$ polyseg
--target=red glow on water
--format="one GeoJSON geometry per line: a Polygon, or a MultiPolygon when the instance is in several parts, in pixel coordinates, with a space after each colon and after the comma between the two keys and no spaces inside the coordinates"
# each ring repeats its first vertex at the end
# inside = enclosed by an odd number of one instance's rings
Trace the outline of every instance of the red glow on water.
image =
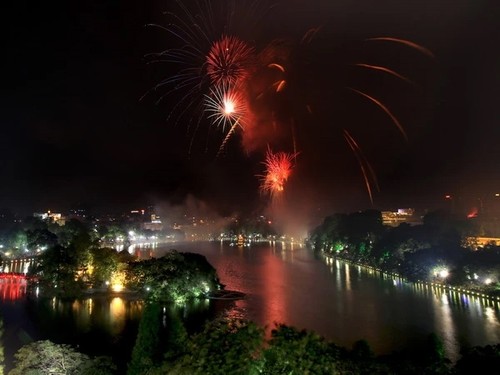
{"type": "MultiPolygon", "coordinates": [[[[287,308],[289,304],[287,300],[288,295],[287,291],[287,287],[284,282],[285,278],[285,271],[282,260],[271,254],[266,257],[263,265],[262,266],[262,272],[259,276],[263,279],[263,283],[268,286],[264,290],[264,301],[263,305],[266,311],[262,311],[268,322],[279,323],[283,323],[288,321],[287,308]]],[[[273,329],[275,326],[269,326],[268,329],[273,329]]],[[[269,330],[266,334],[270,334],[269,330]]]]}
{"type": "Polygon", "coordinates": [[[0,296],[1,300],[7,301],[11,301],[23,298],[26,292],[27,282],[25,277],[20,275],[12,275],[2,274],[0,277],[0,296]]]}

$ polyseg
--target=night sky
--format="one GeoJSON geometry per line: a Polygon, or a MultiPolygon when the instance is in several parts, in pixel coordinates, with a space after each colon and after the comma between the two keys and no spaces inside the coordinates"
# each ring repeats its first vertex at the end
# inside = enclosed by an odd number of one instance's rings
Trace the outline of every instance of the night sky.
{"type": "MultiPolygon", "coordinates": [[[[211,1],[213,13],[202,11],[197,21],[213,24],[211,38],[218,33],[234,34],[254,47],[263,62],[281,61],[286,68],[287,85],[283,92],[252,104],[262,131],[240,133],[231,137],[222,155],[216,156],[222,139],[221,129],[210,125],[200,108],[203,87],[190,97],[187,112],[175,106],[189,91],[169,84],[151,91],[163,79],[177,75],[190,64],[152,63],[147,54],[178,47],[180,41],[165,29],[144,25],[153,24],[168,28],[172,22],[190,21],[174,1],[17,1],[13,2],[3,13],[7,29],[3,46],[2,113],[0,206],[21,214],[48,209],[61,211],[82,203],[101,211],[132,208],[147,204],[176,205],[189,201],[221,215],[258,212],[269,206],[269,199],[259,194],[259,181],[267,145],[278,151],[299,152],[280,205],[291,216],[307,217],[367,208],[430,207],[448,194],[475,197],[492,195],[500,189],[500,150],[498,146],[500,111],[500,7],[495,0],[346,1],[306,0],[236,2],[232,16],[222,17],[221,1],[211,1]],[[372,181],[373,204],[369,198],[359,163],[344,139],[344,129],[352,135],[375,172],[380,192],[372,181]],[[383,102],[405,129],[407,141],[383,110],[348,87],[366,92],[383,102]],[[365,40],[377,37],[392,37],[411,41],[432,51],[434,58],[400,43],[365,40]],[[387,67],[409,78],[411,84],[388,74],[353,65],[361,63],[387,67]],[[316,31],[306,43],[303,39],[311,29],[316,31]]],[[[263,69],[251,79],[251,89],[258,91],[271,74],[263,69]]],[[[190,9],[197,9],[192,0],[187,2],[190,9]]]]}

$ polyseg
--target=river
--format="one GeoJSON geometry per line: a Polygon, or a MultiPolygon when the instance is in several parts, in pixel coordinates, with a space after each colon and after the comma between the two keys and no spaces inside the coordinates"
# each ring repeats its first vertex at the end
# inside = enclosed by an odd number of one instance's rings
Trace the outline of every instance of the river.
{"type": "MultiPolygon", "coordinates": [[[[201,253],[216,268],[221,281],[227,289],[241,291],[247,295],[244,299],[228,304],[204,301],[185,307],[184,315],[191,325],[223,311],[228,315],[252,320],[270,330],[276,322],[314,331],[339,345],[350,347],[357,339],[366,339],[376,354],[383,354],[408,347],[423,340],[431,332],[438,334],[444,341],[447,356],[453,361],[459,358],[460,347],[464,345],[483,345],[500,343],[500,302],[417,284],[408,283],[396,278],[385,276],[372,270],[317,256],[298,245],[265,243],[244,247],[231,246],[217,242],[190,242],[164,245],[136,251],[143,257],[158,256],[171,249],[201,253]]],[[[56,342],[76,345],[83,351],[93,355],[106,354],[118,358],[127,358],[135,338],[142,308],[141,302],[114,296],[66,302],[33,298],[28,299],[16,287],[0,281],[0,311],[4,320],[5,331],[4,338],[7,359],[22,344],[34,339],[50,339],[56,342]]]]}
{"type": "Polygon", "coordinates": [[[337,261],[328,262],[325,258],[315,256],[311,251],[300,247],[278,243],[274,246],[260,245],[248,248],[230,247],[216,243],[182,244],[174,247],[180,251],[191,249],[206,256],[208,260],[217,270],[222,283],[229,289],[247,293],[247,298],[237,302],[229,314],[250,319],[260,324],[272,328],[275,322],[281,322],[302,329],[313,330],[340,345],[350,347],[357,339],[366,339],[376,354],[389,353],[424,339],[427,334],[434,332],[443,339],[448,357],[453,360],[458,359],[461,345],[486,345],[500,342],[500,302],[486,300],[426,286],[404,282],[397,278],[385,276],[372,270],[337,261]]]}

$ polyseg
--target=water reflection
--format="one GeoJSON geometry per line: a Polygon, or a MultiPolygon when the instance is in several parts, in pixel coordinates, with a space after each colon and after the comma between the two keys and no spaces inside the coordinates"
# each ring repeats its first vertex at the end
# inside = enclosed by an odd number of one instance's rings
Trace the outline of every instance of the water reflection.
{"type": "MultiPolygon", "coordinates": [[[[404,336],[410,334],[411,330],[417,329],[422,335],[433,332],[439,335],[443,340],[447,356],[453,361],[458,360],[460,353],[460,348],[465,345],[472,346],[500,342],[500,310],[498,301],[477,295],[468,295],[463,292],[434,285],[422,283],[410,283],[397,276],[385,274],[377,270],[357,265],[353,266],[341,261],[330,258],[324,258],[330,273],[334,276],[337,292],[341,294],[341,301],[337,305],[344,315],[351,314],[346,305],[350,303],[350,295],[355,303],[363,300],[363,307],[374,325],[380,325],[385,320],[384,316],[390,316],[394,321],[390,324],[407,326],[406,332],[393,331],[393,337],[385,340],[402,341],[404,336]],[[369,296],[370,286],[378,280],[378,288],[373,290],[373,297],[382,290],[389,299],[385,308],[381,309],[380,303],[373,301],[369,296]],[[362,287],[366,293],[358,289],[358,280],[362,277],[362,287]]],[[[377,336],[379,340],[383,336],[383,332],[378,331],[377,336]]],[[[382,299],[379,294],[376,299],[382,299]]]]}
{"type": "Polygon", "coordinates": [[[263,289],[263,306],[265,306],[265,311],[262,312],[267,319],[268,322],[279,323],[288,321],[287,312],[287,304],[286,300],[287,296],[286,290],[287,286],[285,283],[286,278],[285,275],[284,262],[277,257],[269,256],[263,259],[262,267],[259,267],[258,272],[258,276],[267,287],[263,289]]]}
{"type": "Polygon", "coordinates": [[[345,287],[347,291],[350,291],[351,289],[351,282],[349,268],[349,264],[346,263],[345,266],[345,281],[346,279],[345,287]]]}
{"type": "Polygon", "coordinates": [[[115,335],[120,333],[123,329],[125,324],[125,319],[126,307],[123,299],[118,297],[114,297],[111,301],[109,305],[109,321],[111,333],[115,335]]]}
{"type": "Polygon", "coordinates": [[[23,298],[26,292],[27,283],[25,279],[19,277],[13,276],[4,276],[0,278],[0,296],[1,300],[8,301],[13,301],[18,299],[23,298]]]}
{"type": "MultiPolygon", "coordinates": [[[[214,302],[201,301],[184,309],[183,316],[193,326],[199,325],[211,314],[225,311],[228,315],[252,320],[262,326],[273,327],[274,321],[314,331],[339,345],[350,347],[354,341],[362,338],[367,340],[375,353],[382,354],[404,348],[409,343],[421,339],[431,332],[437,333],[445,340],[447,356],[456,359],[460,345],[484,345],[500,342],[500,315],[499,302],[472,295],[467,295],[457,290],[447,290],[421,283],[409,283],[397,276],[328,258],[319,258],[307,250],[277,242],[240,248],[216,242],[167,244],[157,248],[134,248],[144,258],[162,255],[171,248],[203,254],[216,269],[222,283],[229,289],[246,293],[245,299],[222,306],[214,302]]],[[[114,354],[118,357],[131,352],[142,310],[141,301],[116,296],[83,299],[67,302],[39,299],[30,300],[29,307],[22,310],[29,311],[31,322],[25,323],[38,327],[37,337],[79,345],[90,354],[114,354]]],[[[0,281],[0,293],[4,302],[21,296],[26,291],[22,285],[13,286],[0,281]]],[[[6,330],[14,328],[17,324],[5,324],[6,330]]]]}
{"type": "Polygon", "coordinates": [[[448,294],[437,292],[432,299],[435,319],[434,330],[443,341],[445,347],[450,356],[454,356],[450,360],[454,361],[458,360],[458,354],[460,351],[460,343],[459,343],[450,303],[448,294]]]}

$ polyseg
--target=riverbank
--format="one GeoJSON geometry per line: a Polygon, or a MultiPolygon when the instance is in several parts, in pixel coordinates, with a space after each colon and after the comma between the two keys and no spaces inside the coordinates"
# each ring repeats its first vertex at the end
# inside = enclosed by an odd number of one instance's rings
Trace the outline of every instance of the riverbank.
{"type": "Polygon", "coordinates": [[[500,295],[492,294],[478,288],[474,289],[467,288],[465,285],[454,285],[441,282],[434,282],[422,280],[413,281],[400,274],[372,266],[373,265],[353,261],[344,257],[323,253],[322,254],[327,260],[327,264],[331,260],[337,259],[349,264],[361,267],[388,276],[397,278],[404,282],[432,287],[441,289],[444,291],[451,291],[474,297],[482,298],[491,301],[500,302],[500,295]]]}

